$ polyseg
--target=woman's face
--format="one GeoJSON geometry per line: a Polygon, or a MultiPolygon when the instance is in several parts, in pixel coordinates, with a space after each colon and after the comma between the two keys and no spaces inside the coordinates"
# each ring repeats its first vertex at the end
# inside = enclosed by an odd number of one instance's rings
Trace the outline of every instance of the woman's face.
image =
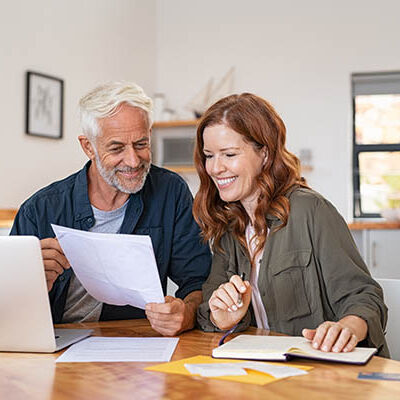
{"type": "Polygon", "coordinates": [[[246,204],[256,203],[258,196],[256,189],[256,177],[260,174],[265,158],[265,151],[256,149],[252,144],[245,142],[240,134],[223,124],[206,127],[203,133],[203,138],[204,144],[203,151],[206,158],[206,170],[218,189],[221,199],[228,202],[240,201],[246,209],[246,204]]]}

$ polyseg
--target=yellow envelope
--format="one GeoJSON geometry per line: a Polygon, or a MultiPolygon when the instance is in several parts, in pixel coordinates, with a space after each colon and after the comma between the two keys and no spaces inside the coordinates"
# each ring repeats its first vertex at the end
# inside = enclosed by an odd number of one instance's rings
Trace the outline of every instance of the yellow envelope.
{"type": "MultiPolygon", "coordinates": [[[[184,366],[184,364],[207,364],[211,363],[215,364],[224,363],[239,363],[244,361],[242,360],[220,359],[215,359],[209,356],[197,356],[166,363],[156,365],[145,368],[145,370],[192,376],[200,376],[191,374],[184,366]]],[[[231,376],[209,377],[212,379],[216,379],[261,385],[267,384],[284,378],[275,378],[268,374],[246,369],[247,375],[231,376]]],[[[301,369],[307,371],[313,369],[313,367],[289,363],[288,366],[301,369]]],[[[274,362],[265,364],[269,364],[282,365],[282,363],[272,363],[274,362]]]]}

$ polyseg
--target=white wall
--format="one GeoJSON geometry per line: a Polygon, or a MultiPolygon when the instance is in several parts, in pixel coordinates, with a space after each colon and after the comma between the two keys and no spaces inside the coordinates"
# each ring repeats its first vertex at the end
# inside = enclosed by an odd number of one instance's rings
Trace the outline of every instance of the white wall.
{"type": "Polygon", "coordinates": [[[315,170],[307,175],[312,186],[331,200],[346,217],[351,217],[351,116],[350,73],[357,72],[400,69],[400,2],[396,0],[335,0],[291,0],[218,0],[189,1],[179,0],[157,0],[157,91],[167,94],[171,107],[179,109],[212,77],[219,78],[232,66],[236,66],[236,88],[238,92],[249,91],[259,94],[272,102],[285,121],[288,129],[288,148],[296,153],[302,148],[312,148],[315,170]]]}
{"type": "Polygon", "coordinates": [[[297,153],[302,148],[312,148],[315,170],[307,175],[311,185],[329,198],[346,217],[351,216],[351,119],[350,74],[358,71],[400,70],[399,42],[400,38],[400,2],[396,0],[333,0],[282,0],[278,2],[270,0],[204,0],[200,2],[192,0],[16,0],[12,2],[0,0],[0,86],[1,114],[0,208],[15,207],[37,189],[80,168],[85,159],[76,139],[79,132],[75,106],[81,96],[96,84],[107,80],[124,79],[138,81],[149,94],[164,92],[173,108],[180,109],[212,77],[219,78],[232,66],[236,67],[236,91],[252,91],[270,100],[281,114],[287,124],[289,149],[297,153]],[[64,136],[62,140],[45,139],[24,135],[25,73],[28,69],[61,77],[65,81],[64,136]]]}
{"type": "Polygon", "coordinates": [[[0,0],[0,112],[1,117],[0,138],[1,142],[0,175],[0,208],[18,207],[21,202],[38,189],[81,168],[86,159],[78,144],[79,126],[77,116],[77,103],[80,97],[97,84],[105,81],[121,79],[137,81],[149,93],[154,92],[156,27],[155,12],[156,4],[154,0],[13,0],[0,0]],[[60,140],[45,139],[26,135],[24,131],[25,111],[25,70],[31,70],[57,76],[64,79],[65,88],[64,107],[64,138],[60,140]]]}

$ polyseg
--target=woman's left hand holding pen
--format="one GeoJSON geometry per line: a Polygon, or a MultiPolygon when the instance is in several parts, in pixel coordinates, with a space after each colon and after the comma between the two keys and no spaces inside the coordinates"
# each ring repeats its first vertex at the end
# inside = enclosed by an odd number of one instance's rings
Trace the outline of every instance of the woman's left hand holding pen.
{"type": "Polygon", "coordinates": [[[230,329],[242,319],[246,313],[251,300],[251,287],[249,282],[244,280],[238,274],[231,277],[230,281],[220,285],[219,288],[214,291],[209,301],[209,305],[211,313],[211,320],[219,329],[226,330],[230,329]]]}

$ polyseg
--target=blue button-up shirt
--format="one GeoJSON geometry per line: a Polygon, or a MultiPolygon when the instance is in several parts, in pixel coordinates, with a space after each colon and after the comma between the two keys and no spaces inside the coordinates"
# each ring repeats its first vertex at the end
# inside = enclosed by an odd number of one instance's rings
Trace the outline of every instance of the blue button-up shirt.
{"type": "MultiPolygon", "coordinates": [[[[209,273],[211,257],[208,246],[201,242],[199,229],[192,216],[192,197],[187,185],[181,177],[170,171],[152,165],[144,186],[140,192],[130,195],[125,215],[120,232],[126,234],[135,234],[150,235],[154,250],[163,291],[166,292],[167,276],[179,286],[175,297],[183,298],[193,291],[200,290],[209,273]]],[[[87,174],[90,163],[89,161],[82,170],[60,181],[54,183],[40,190],[22,204],[16,217],[11,231],[11,235],[33,235],[41,239],[55,236],[50,223],[87,231],[94,225],[95,221],[88,194],[87,174]]],[[[68,269],[57,278],[49,294],[54,323],[61,323],[63,314],[72,270],[68,269]]],[[[140,318],[146,317],[142,310],[129,306],[116,306],[104,304],[100,320],[140,318]]]]}

